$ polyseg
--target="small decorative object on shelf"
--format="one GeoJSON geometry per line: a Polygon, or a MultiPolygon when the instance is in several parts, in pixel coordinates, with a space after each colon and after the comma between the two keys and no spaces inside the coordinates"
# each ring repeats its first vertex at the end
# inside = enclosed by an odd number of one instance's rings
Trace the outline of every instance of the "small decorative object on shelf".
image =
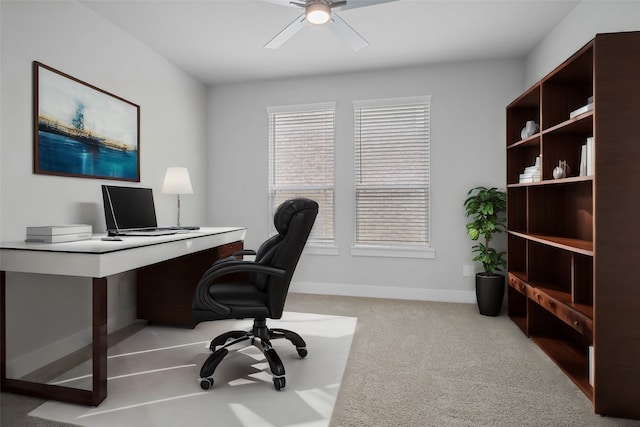
{"type": "Polygon", "coordinates": [[[532,121],[527,121],[524,128],[522,129],[521,134],[521,139],[525,139],[533,135],[539,131],[539,127],[537,123],[535,121],[531,120],[532,121]]]}
{"type": "Polygon", "coordinates": [[[566,161],[559,161],[559,165],[553,169],[553,175],[554,179],[559,179],[567,177],[569,175],[570,169],[566,161]]]}

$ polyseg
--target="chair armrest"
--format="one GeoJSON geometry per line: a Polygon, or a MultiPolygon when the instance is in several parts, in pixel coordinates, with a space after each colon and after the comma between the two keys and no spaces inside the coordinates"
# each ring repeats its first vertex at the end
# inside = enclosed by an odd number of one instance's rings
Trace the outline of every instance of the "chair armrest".
{"type": "Polygon", "coordinates": [[[281,269],[260,264],[253,261],[234,260],[230,259],[223,262],[215,264],[204,273],[197,286],[195,292],[193,305],[195,309],[198,306],[205,308],[223,316],[229,315],[231,311],[228,307],[213,300],[210,296],[208,290],[213,281],[217,278],[231,274],[243,272],[250,272],[261,273],[278,276],[283,276],[286,271],[281,269]]]}
{"type": "Polygon", "coordinates": [[[216,263],[204,273],[199,283],[211,281],[211,280],[230,274],[244,272],[248,272],[263,273],[272,275],[281,276],[285,274],[285,270],[272,267],[251,261],[242,260],[226,259],[224,262],[216,263]]]}
{"type": "Polygon", "coordinates": [[[243,249],[245,250],[240,250],[233,253],[232,252],[232,256],[236,257],[241,256],[247,255],[250,256],[255,256],[256,254],[257,253],[253,250],[249,249],[243,249]]]}
{"type": "Polygon", "coordinates": [[[243,256],[255,256],[256,252],[252,250],[246,249],[248,250],[241,250],[233,252],[232,254],[224,258],[221,258],[217,260],[213,263],[213,266],[219,265],[225,263],[235,260],[241,260],[242,255],[243,256]]]}

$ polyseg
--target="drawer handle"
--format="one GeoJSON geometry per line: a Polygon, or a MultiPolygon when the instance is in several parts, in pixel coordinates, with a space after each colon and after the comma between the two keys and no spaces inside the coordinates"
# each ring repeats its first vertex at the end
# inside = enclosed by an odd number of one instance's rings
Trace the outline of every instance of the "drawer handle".
{"type": "Polygon", "coordinates": [[[550,300],[549,305],[551,308],[555,308],[555,304],[552,300],[551,302],[550,300]]]}
{"type": "Polygon", "coordinates": [[[541,299],[542,299],[540,294],[539,295],[538,293],[537,298],[540,303],[541,299]]]}
{"type": "Polygon", "coordinates": [[[524,291],[525,291],[525,286],[521,284],[521,290],[524,291]]]}
{"type": "Polygon", "coordinates": [[[579,320],[575,320],[574,323],[574,324],[576,327],[580,327],[581,325],[581,324],[579,320]]]}

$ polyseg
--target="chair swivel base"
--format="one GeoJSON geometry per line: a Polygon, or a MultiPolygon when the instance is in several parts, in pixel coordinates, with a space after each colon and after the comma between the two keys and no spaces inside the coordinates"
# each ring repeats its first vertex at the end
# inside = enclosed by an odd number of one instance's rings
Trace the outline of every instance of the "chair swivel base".
{"type": "Polygon", "coordinates": [[[269,365],[275,389],[279,391],[286,386],[284,365],[270,342],[275,339],[287,339],[295,346],[299,357],[304,358],[308,354],[305,341],[295,332],[280,328],[268,329],[265,319],[255,319],[251,331],[231,331],[220,335],[212,340],[210,344],[211,355],[207,358],[200,371],[200,385],[202,389],[207,390],[213,386],[214,382],[212,377],[216,368],[229,352],[229,347],[242,342],[247,341],[262,351],[269,365]]]}

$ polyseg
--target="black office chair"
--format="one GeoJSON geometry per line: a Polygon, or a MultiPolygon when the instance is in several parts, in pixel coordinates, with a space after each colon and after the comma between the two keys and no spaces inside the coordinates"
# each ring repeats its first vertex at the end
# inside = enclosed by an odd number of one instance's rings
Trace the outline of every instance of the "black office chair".
{"type": "Polygon", "coordinates": [[[193,317],[196,322],[227,319],[255,318],[251,331],[232,331],[224,333],[211,341],[210,346],[212,353],[202,366],[200,373],[200,386],[206,390],[213,386],[213,374],[217,366],[229,352],[228,347],[247,340],[262,351],[268,361],[276,391],[285,387],[285,370],[281,360],[271,344],[271,340],[285,338],[295,345],[299,356],[304,358],[307,354],[306,343],[297,333],[282,329],[270,329],[266,324],[266,319],[281,319],[290,282],[318,212],[318,203],[309,199],[300,198],[286,201],[279,206],[274,216],[274,223],[278,234],[265,241],[256,252],[250,251],[240,251],[237,255],[255,255],[255,259],[251,261],[230,257],[216,262],[209,270],[205,272],[197,286],[192,307],[193,317]],[[238,281],[237,273],[244,273],[245,280],[238,281]],[[220,279],[221,277],[236,274],[235,278],[220,279]]]}

